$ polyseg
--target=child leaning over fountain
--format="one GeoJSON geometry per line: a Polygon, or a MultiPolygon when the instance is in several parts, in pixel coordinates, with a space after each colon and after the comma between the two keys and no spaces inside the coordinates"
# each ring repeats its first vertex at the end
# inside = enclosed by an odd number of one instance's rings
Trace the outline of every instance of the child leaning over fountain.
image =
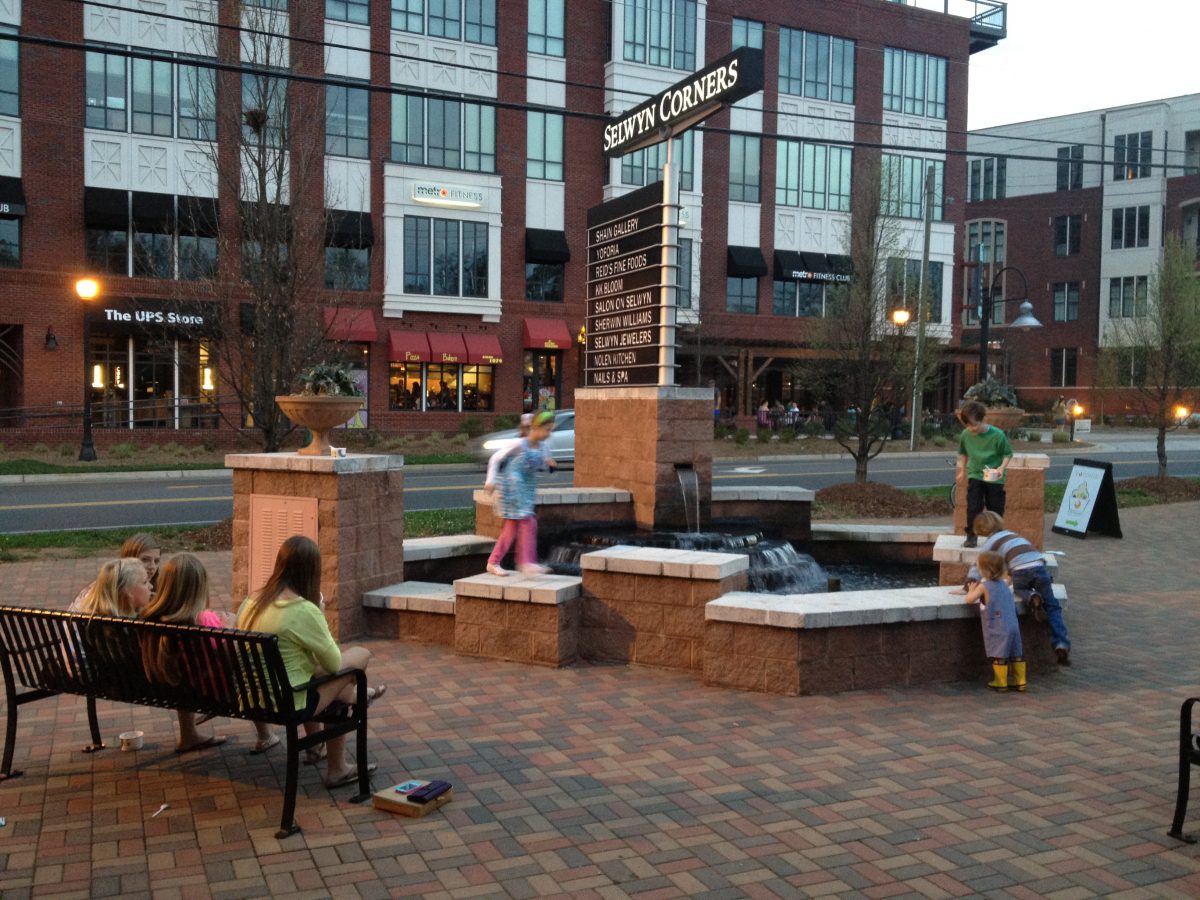
{"type": "Polygon", "coordinates": [[[536,563],[536,518],[534,514],[536,495],[536,473],[543,465],[553,470],[556,464],[543,444],[554,427],[554,413],[543,410],[535,415],[529,433],[506,458],[501,472],[496,475],[496,482],[500,489],[499,506],[504,525],[487,563],[487,571],[494,575],[508,575],[500,564],[515,539],[518,570],[523,574],[544,574],[547,570],[536,563]]]}
{"type": "Polygon", "coordinates": [[[987,686],[997,691],[1008,691],[1010,663],[1016,691],[1026,691],[1026,666],[1023,657],[1023,648],[1013,594],[1005,572],[1005,561],[997,552],[981,552],[976,562],[982,580],[973,584],[967,593],[966,602],[979,602],[985,650],[992,663],[994,678],[987,686]]]}

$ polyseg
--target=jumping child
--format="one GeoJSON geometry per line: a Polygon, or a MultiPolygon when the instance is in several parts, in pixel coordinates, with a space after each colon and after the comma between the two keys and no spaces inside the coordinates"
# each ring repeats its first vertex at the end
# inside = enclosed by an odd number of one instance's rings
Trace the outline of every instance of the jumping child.
{"type": "Polygon", "coordinates": [[[1026,667],[1015,604],[1011,588],[1005,576],[1004,559],[997,553],[988,551],[979,554],[976,564],[983,580],[972,585],[965,598],[968,603],[979,601],[982,628],[986,652],[992,663],[994,678],[987,686],[999,692],[1008,691],[1010,663],[1014,680],[1014,686],[1017,691],[1026,691],[1026,667]]]}
{"type": "Polygon", "coordinates": [[[544,444],[554,425],[554,413],[542,410],[534,416],[529,435],[509,454],[496,482],[500,485],[500,512],[504,525],[487,563],[487,572],[494,575],[508,575],[507,571],[499,565],[512,545],[516,540],[518,570],[523,574],[544,574],[547,570],[536,563],[536,518],[534,511],[536,496],[536,472],[543,466],[553,469],[557,466],[544,444]]]}
{"type": "Polygon", "coordinates": [[[987,408],[979,401],[966,401],[956,414],[964,428],[960,438],[957,462],[956,479],[967,478],[966,538],[963,547],[970,548],[978,546],[974,529],[974,518],[985,508],[1002,516],[1005,509],[1005,471],[1012,459],[1013,451],[1004,431],[985,422],[987,408]]]}

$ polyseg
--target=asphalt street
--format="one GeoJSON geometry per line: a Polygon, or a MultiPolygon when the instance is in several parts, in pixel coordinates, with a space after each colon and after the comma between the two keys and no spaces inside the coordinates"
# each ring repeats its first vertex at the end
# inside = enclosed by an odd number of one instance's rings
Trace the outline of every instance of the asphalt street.
{"type": "MultiPolygon", "coordinates": [[[[34,476],[20,482],[13,476],[0,477],[0,533],[217,522],[232,514],[232,493],[229,471],[164,474],[160,473],[100,474],[89,476],[34,476]]],[[[786,485],[817,489],[853,478],[853,463],[847,456],[821,455],[715,460],[713,481],[719,485],[786,485]]],[[[1091,447],[1061,451],[1046,443],[1051,458],[1048,481],[1066,481],[1075,457],[1111,461],[1117,480],[1156,473],[1157,465],[1152,435],[1138,432],[1097,435],[1091,447]]],[[[483,472],[476,466],[417,466],[406,470],[405,505],[410,511],[471,506],[471,493],[481,485],[483,472]]],[[[869,478],[901,487],[924,487],[951,483],[955,456],[950,450],[939,453],[887,453],[870,462],[869,478]]],[[[1168,444],[1170,474],[1200,478],[1200,433],[1170,434],[1168,444]]],[[[564,470],[546,475],[543,484],[572,484],[572,471],[564,470]]]]}

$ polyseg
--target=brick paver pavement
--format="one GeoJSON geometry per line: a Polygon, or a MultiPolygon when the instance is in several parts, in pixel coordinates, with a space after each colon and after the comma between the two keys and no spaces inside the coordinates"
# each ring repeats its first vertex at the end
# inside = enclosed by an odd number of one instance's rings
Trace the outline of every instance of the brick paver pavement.
{"type": "MultiPolygon", "coordinates": [[[[1076,665],[1033,682],[1027,694],[993,695],[977,683],[795,699],[704,688],[687,675],[611,665],[585,665],[558,671],[459,657],[440,647],[375,642],[372,675],[392,688],[372,710],[370,755],[380,763],[377,787],[409,775],[449,778],[455,785],[455,801],[423,820],[409,820],[345,802],[350,790],[326,791],[312,769],[302,770],[298,837],[275,840],[284,764],[281,753],[248,756],[253,731],[246,722],[217,722],[231,741],[219,750],[181,757],[172,754],[173,716],[165,711],[100,704],[105,737],[136,726],[148,733],[141,752],[80,753],[88,735],[83,701],[69,696],[23,708],[16,759],[26,776],[0,784],[0,891],[5,896],[389,896],[791,897],[802,896],[1194,897],[1200,894],[1200,850],[1166,838],[1174,792],[1176,716],[1182,698],[1198,692],[1195,648],[1200,602],[1195,563],[1200,503],[1123,511],[1124,540],[1050,538],[1050,546],[1064,549],[1076,665]]],[[[0,565],[6,603],[71,597],[96,567],[93,560],[0,565]]],[[[228,558],[216,553],[206,558],[218,573],[228,558]]],[[[227,570],[215,590],[228,598],[227,570]]],[[[1200,830],[1200,797],[1191,822],[1200,830]]]]}

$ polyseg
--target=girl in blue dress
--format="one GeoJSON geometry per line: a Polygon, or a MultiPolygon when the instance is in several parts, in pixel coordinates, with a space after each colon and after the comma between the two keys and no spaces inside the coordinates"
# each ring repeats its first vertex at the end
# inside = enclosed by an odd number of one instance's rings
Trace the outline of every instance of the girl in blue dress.
{"type": "Polygon", "coordinates": [[[1017,691],[1026,691],[1026,666],[1023,656],[1023,648],[1013,593],[1005,571],[1004,559],[996,552],[981,552],[976,561],[982,580],[973,584],[966,596],[967,603],[979,602],[985,650],[992,663],[994,678],[987,686],[997,691],[1008,691],[1010,664],[1013,677],[1013,685],[1017,691]]]}
{"type": "Polygon", "coordinates": [[[503,527],[487,563],[487,571],[494,575],[508,575],[500,563],[516,538],[518,571],[526,575],[543,574],[548,570],[536,563],[537,536],[534,510],[536,498],[536,473],[541,467],[555,468],[555,463],[544,444],[554,425],[554,413],[546,411],[535,414],[529,434],[506,458],[495,480],[500,490],[499,506],[503,527]]]}

